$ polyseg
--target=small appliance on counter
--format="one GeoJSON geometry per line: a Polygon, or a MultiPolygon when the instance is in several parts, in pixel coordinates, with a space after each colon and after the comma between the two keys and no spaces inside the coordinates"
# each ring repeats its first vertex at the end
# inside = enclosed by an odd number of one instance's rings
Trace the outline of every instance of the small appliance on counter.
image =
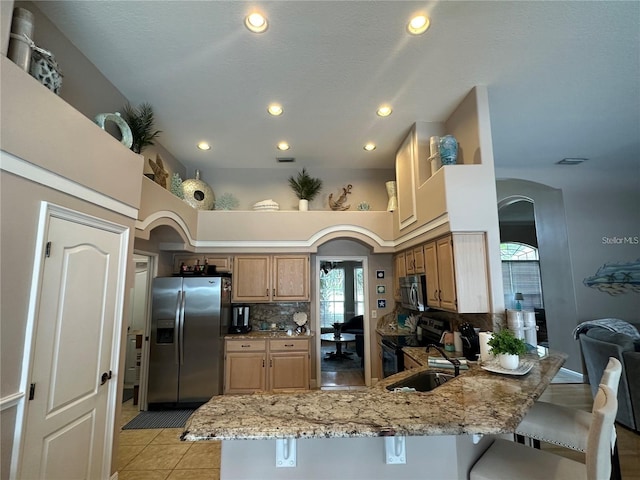
{"type": "Polygon", "coordinates": [[[466,359],[476,361],[480,351],[479,337],[474,328],[470,323],[464,323],[459,326],[459,329],[463,345],[463,353],[466,359]]]}
{"type": "Polygon", "coordinates": [[[229,327],[229,333],[233,334],[246,333],[250,332],[252,328],[250,323],[249,316],[249,306],[244,306],[240,307],[235,305],[232,310],[232,315],[231,324],[229,327]]]}

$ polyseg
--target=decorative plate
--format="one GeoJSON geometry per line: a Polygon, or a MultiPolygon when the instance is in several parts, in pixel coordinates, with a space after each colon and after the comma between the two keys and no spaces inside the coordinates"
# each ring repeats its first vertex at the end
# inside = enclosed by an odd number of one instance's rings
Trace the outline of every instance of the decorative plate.
{"type": "Polygon", "coordinates": [[[521,360],[518,368],[511,370],[501,367],[497,360],[493,360],[495,361],[482,365],[481,364],[481,368],[488,371],[501,374],[519,376],[527,374],[532,368],[534,364],[532,361],[525,360],[521,360]]]}
{"type": "Polygon", "coordinates": [[[293,317],[294,322],[298,325],[301,326],[306,324],[307,322],[307,314],[303,312],[296,312],[293,317]]]}

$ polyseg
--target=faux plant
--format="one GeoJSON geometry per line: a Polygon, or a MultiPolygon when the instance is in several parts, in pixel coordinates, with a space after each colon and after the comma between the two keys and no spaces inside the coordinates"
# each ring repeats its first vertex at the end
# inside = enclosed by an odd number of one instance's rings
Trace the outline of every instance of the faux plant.
{"type": "Polygon", "coordinates": [[[301,172],[298,173],[297,177],[293,176],[289,177],[289,184],[298,198],[304,200],[312,201],[318,194],[322,187],[322,180],[316,178],[312,178],[307,172],[304,167],[301,172]]]}
{"type": "Polygon", "coordinates": [[[185,197],[184,196],[182,188],[182,180],[178,173],[174,173],[172,176],[171,181],[170,191],[176,196],[179,198],[183,199],[185,197]]]}
{"type": "Polygon", "coordinates": [[[135,153],[140,153],[147,146],[154,144],[153,139],[157,137],[161,132],[160,130],[154,130],[154,121],[155,123],[153,108],[149,103],[142,103],[138,108],[134,107],[127,103],[123,109],[122,118],[126,121],[130,128],[132,133],[133,141],[131,148],[135,153]]]}
{"type": "Polygon", "coordinates": [[[239,206],[239,202],[232,193],[225,193],[216,199],[215,204],[215,210],[233,210],[239,206]]]}
{"type": "Polygon", "coordinates": [[[502,354],[513,355],[522,355],[526,353],[527,350],[525,341],[514,336],[513,332],[507,329],[502,329],[502,330],[494,334],[488,342],[488,346],[490,347],[490,352],[496,355],[502,354]]]}

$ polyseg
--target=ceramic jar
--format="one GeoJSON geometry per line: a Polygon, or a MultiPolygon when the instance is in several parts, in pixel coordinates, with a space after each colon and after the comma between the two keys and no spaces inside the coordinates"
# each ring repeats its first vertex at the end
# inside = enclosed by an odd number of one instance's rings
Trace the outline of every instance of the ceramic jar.
{"type": "Polygon", "coordinates": [[[456,164],[457,160],[458,152],[458,143],[454,136],[450,135],[446,135],[441,137],[439,143],[439,148],[440,158],[442,165],[452,165],[456,164]]]}

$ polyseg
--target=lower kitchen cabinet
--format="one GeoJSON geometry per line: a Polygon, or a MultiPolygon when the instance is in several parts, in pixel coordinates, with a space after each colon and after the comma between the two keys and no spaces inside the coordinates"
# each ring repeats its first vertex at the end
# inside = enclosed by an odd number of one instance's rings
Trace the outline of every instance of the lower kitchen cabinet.
{"type": "Polygon", "coordinates": [[[310,381],[310,344],[309,339],[287,339],[245,340],[226,339],[225,344],[225,369],[224,394],[252,393],[258,391],[275,391],[308,390],[310,381]]]}
{"type": "Polygon", "coordinates": [[[409,370],[420,367],[422,365],[421,364],[405,353],[404,356],[404,370],[409,370]]]}

